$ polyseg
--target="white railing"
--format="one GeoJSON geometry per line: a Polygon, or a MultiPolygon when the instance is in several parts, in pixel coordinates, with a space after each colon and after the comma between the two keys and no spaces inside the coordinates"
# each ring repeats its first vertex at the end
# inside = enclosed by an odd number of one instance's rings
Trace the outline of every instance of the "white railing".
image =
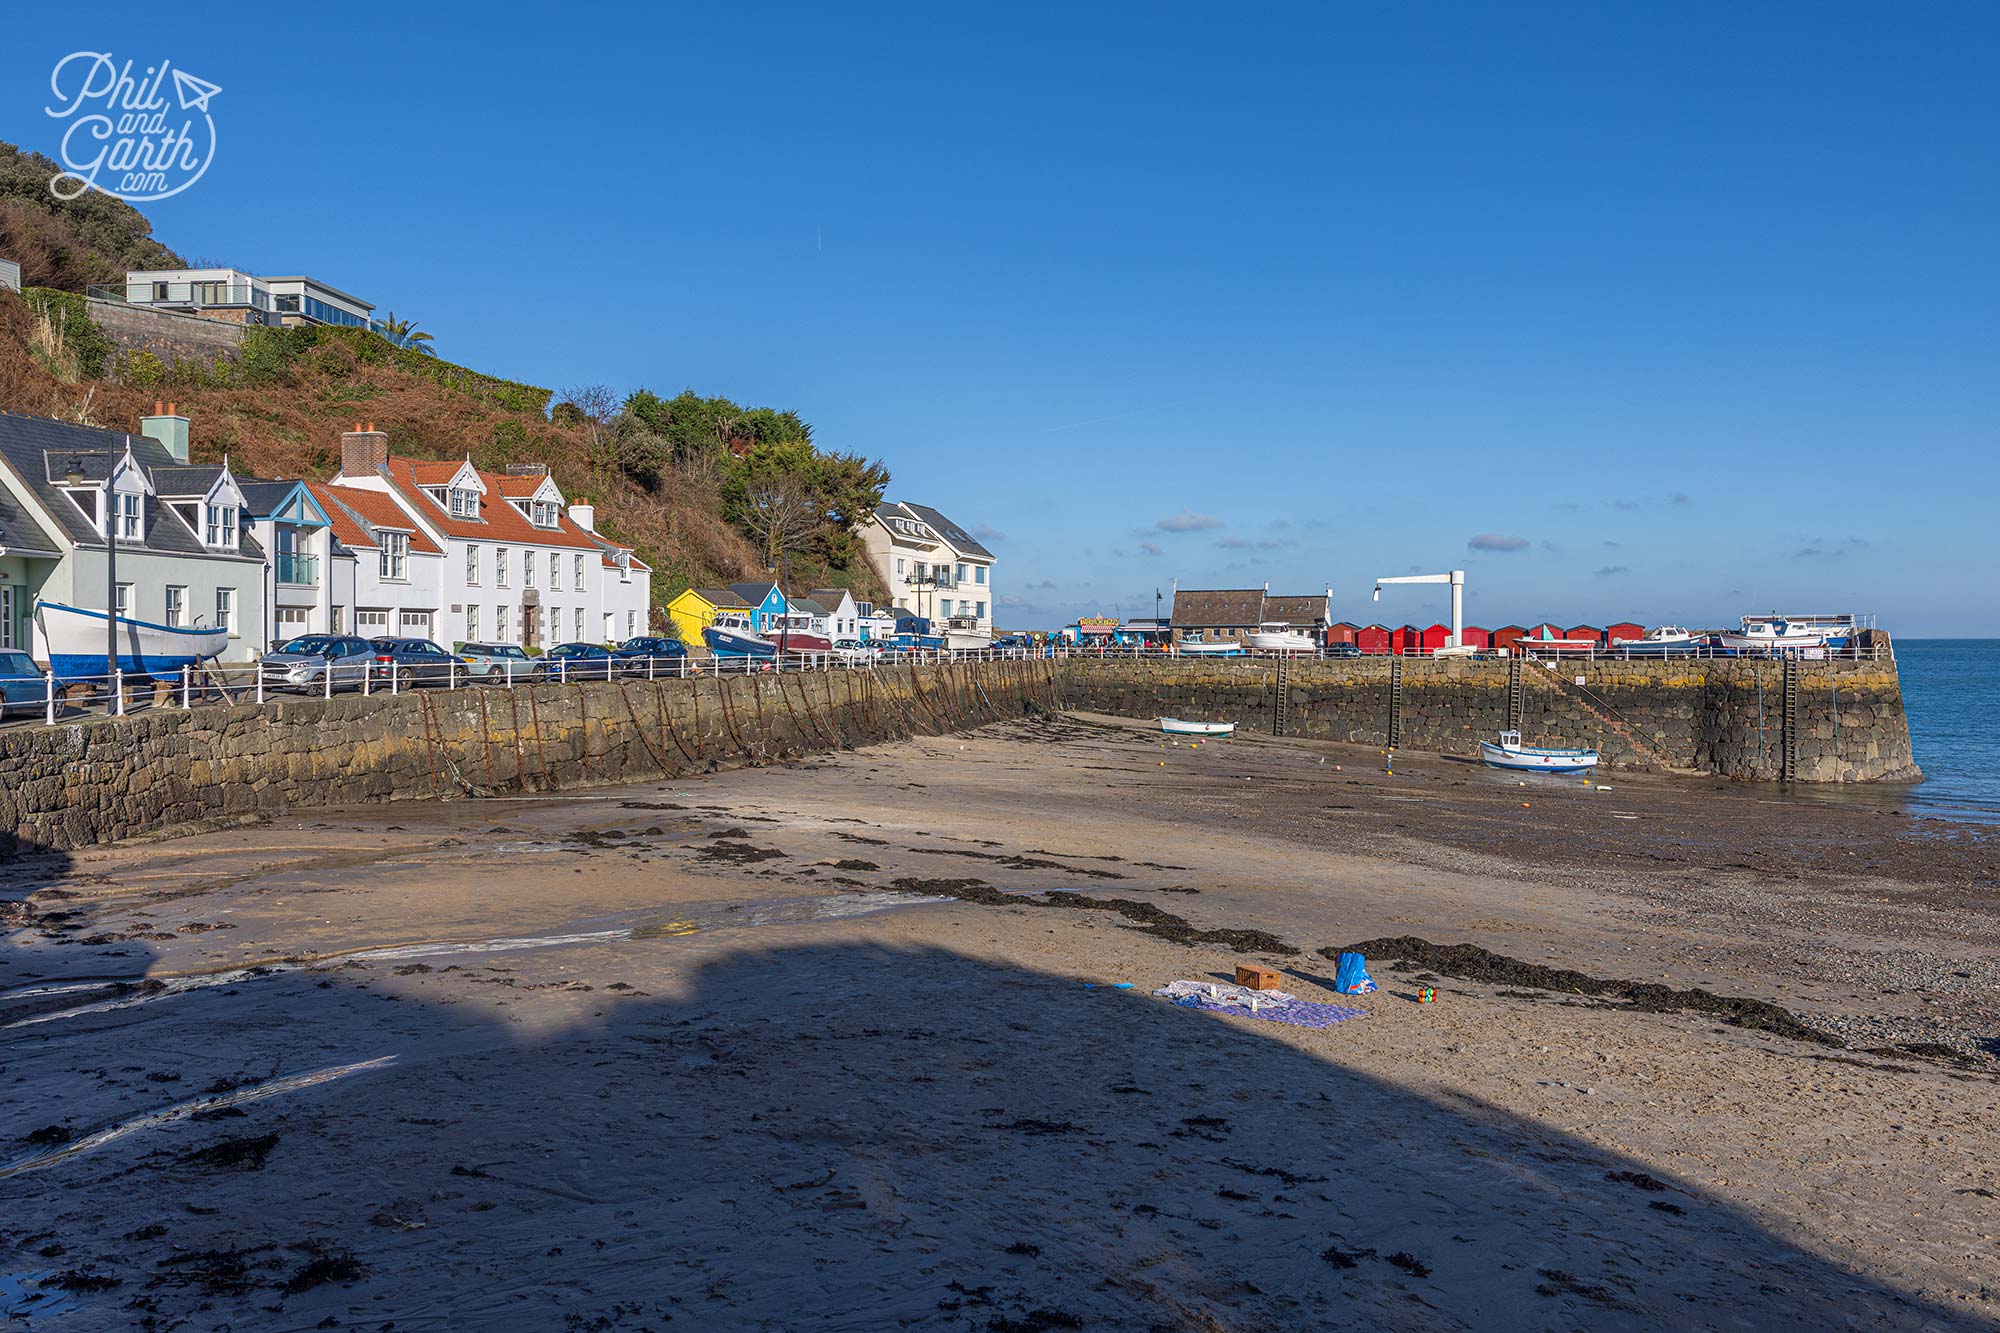
{"type": "MultiPolygon", "coordinates": [[[[1048,644],[968,650],[865,650],[861,653],[797,652],[755,657],[640,657],[550,660],[533,658],[485,663],[416,663],[339,660],[324,664],[259,662],[186,668],[168,677],[123,672],[59,678],[49,671],[38,677],[0,678],[6,713],[33,709],[48,726],[90,715],[113,716],[166,707],[185,709],[218,703],[263,705],[285,698],[403,693],[415,689],[455,690],[849,670],[875,670],[907,664],[1007,660],[1262,660],[1282,656],[1297,660],[1357,660],[1357,654],[1320,650],[1246,650],[1239,657],[1181,653],[1174,646],[1048,644]]],[[[1771,661],[1770,653],[1738,653],[1701,646],[1671,658],[1616,649],[1540,656],[1529,650],[1514,655],[1556,669],[1559,664],[1606,660],[1667,661],[1698,657],[1747,657],[1771,661]]],[[[1790,650],[1807,661],[1892,659],[1889,645],[1864,648],[1790,650]]],[[[1505,661],[1499,652],[1481,653],[1476,660],[1505,661]]],[[[1383,659],[1395,654],[1364,651],[1358,658],[1383,659]]],[[[1435,653],[1405,653],[1405,659],[1434,658],[1435,653]]]]}

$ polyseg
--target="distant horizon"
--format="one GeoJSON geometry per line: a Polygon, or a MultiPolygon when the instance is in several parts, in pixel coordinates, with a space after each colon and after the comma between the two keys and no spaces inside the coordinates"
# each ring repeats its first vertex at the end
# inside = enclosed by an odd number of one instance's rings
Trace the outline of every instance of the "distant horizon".
{"type": "MultiPolygon", "coordinates": [[[[445,359],[537,385],[704,393],[800,413],[823,446],[886,460],[895,493],[941,509],[996,552],[995,620],[1050,629],[1086,614],[1148,615],[1155,586],[1334,588],[1336,616],[1354,620],[1376,576],[1466,568],[1468,620],[1732,624],[1746,612],[1792,607],[1872,613],[1892,635],[2000,637],[2000,583],[1988,577],[2000,390],[1988,353],[2000,268],[1986,225],[2000,199],[1988,54],[2000,43],[2000,8],[1950,3],[1903,10],[1782,0],[1767,7],[1423,9],[1287,6],[1225,17],[1199,6],[968,13],[941,27],[926,9],[596,11],[553,29],[466,23],[450,8],[398,13],[395,34],[340,12],[290,11],[259,29],[360,89],[331,116],[306,116],[296,71],[265,48],[162,37],[156,9],[126,4],[19,14],[0,60],[0,137],[54,156],[65,124],[47,114],[53,66],[72,51],[176,62],[213,84],[214,161],[179,194],[138,205],[175,251],[257,272],[304,273],[420,323],[445,359]],[[735,62],[660,58],[661,51],[755,51],[755,95],[735,62]],[[499,72],[533,68],[533,97],[499,72]],[[422,135],[403,95],[422,89],[422,135]]],[[[1370,609],[1399,623],[1434,623],[1443,599],[1408,588],[1370,609]]]]}

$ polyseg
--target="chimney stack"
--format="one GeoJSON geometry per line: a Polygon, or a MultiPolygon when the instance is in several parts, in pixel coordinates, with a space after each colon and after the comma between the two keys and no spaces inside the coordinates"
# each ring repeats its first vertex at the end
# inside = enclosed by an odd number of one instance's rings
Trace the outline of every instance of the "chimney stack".
{"type": "Polygon", "coordinates": [[[171,403],[163,405],[156,400],[154,413],[142,419],[142,433],[160,443],[178,464],[189,463],[189,423],[187,418],[178,414],[176,405],[171,403]]]}
{"type": "Polygon", "coordinates": [[[354,430],[342,433],[341,476],[352,478],[377,476],[390,458],[387,433],[377,430],[373,422],[365,424],[357,423],[354,430]]]}
{"type": "Polygon", "coordinates": [[[594,522],[595,512],[594,505],[585,497],[579,497],[569,505],[567,511],[570,519],[585,531],[594,533],[594,522]]]}

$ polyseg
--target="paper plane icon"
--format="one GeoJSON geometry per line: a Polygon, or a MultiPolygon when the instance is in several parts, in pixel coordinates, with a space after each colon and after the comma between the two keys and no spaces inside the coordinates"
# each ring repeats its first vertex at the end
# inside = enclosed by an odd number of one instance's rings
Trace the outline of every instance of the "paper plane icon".
{"type": "Polygon", "coordinates": [[[207,112],[209,99],[221,91],[219,86],[190,74],[176,67],[173,72],[177,93],[182,109],[207,112]]]}

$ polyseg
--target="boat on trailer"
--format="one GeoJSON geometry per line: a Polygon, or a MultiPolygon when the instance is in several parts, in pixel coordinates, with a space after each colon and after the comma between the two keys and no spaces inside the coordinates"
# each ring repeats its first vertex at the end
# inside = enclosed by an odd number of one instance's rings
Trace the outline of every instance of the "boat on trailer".
{"type": "Polygon", "coordinates": [[[1500,732],[1498,744],[1482,741],[1480,745],[1483,762],[1489,767],[1511,771],[1565,774],[1586,773],[1594,769],[1600,757],[1595,749],[1530,747],[1522,745],[1519,731],[1500,732]]]}
{"type": "Polygon", "coordinates": [[[740,657],[751,658],[772,657],[777,651],[775,643],[757,633],[749,614],[740,612],[722,612],[702,632],[704,641],[714,655],[720,658],[740,657]]]}
{"type": "Polygon", "coordinates": [[[1258,629],[1249,636],[1249,647],[1259,652],[1298,653],[1315,653],[1320,645],[1311,634],[1294,629],[1288,622],[1264,622],[1258,629]]]}
{"type": "Polygon", "coordinates": [[[1844,648],[1853,640],[1861,627],[1853,615],[1774,615],[1743,616],[1741,633],[1725,631],[1716,636],[1720,646],[1737,654],[1764,654],[1779,655],[1805,649],[1844,648]]]}
{"type": "Polygon", "coordinates": [[[1236,724],[1232,722],[1196,722],[1163,716],[1160,720],[1161,729],[1166,735],[1193,736],[1206,738],[1227,737],[1233,735],[1236,724]]]}
{"type": "Polygon", "coordinates": [[[217,657],[228,645],[227,627],[173,626],[157,624],[52,602],[37,602],[34,615],[47,646],[50,668],[57,678],[72,680],[104,676],[107,651],[107,621],[115,621],[117,668],[125,673],[158,677],[174,676],[186,667],[217,657]]]}
{"type": "Polygon", "coordinates": [[[1664,657],[1693,655],[1700,643],[1700,637],[1682,627],[1662,625],[1649,630],[1639,639],[1612,639],[1610,649],[1613,654],[1630,657],[1664,657]]]}
{"type": "Polygon", "coordinates": [[[1217,640],[1211,641],[1199,636],[1198,632],[1184,637],[1174,644],[1175,652],[1184,656],[1244,656],[1246,651],[1243,643],[1233,640],[1217,640]]]}

